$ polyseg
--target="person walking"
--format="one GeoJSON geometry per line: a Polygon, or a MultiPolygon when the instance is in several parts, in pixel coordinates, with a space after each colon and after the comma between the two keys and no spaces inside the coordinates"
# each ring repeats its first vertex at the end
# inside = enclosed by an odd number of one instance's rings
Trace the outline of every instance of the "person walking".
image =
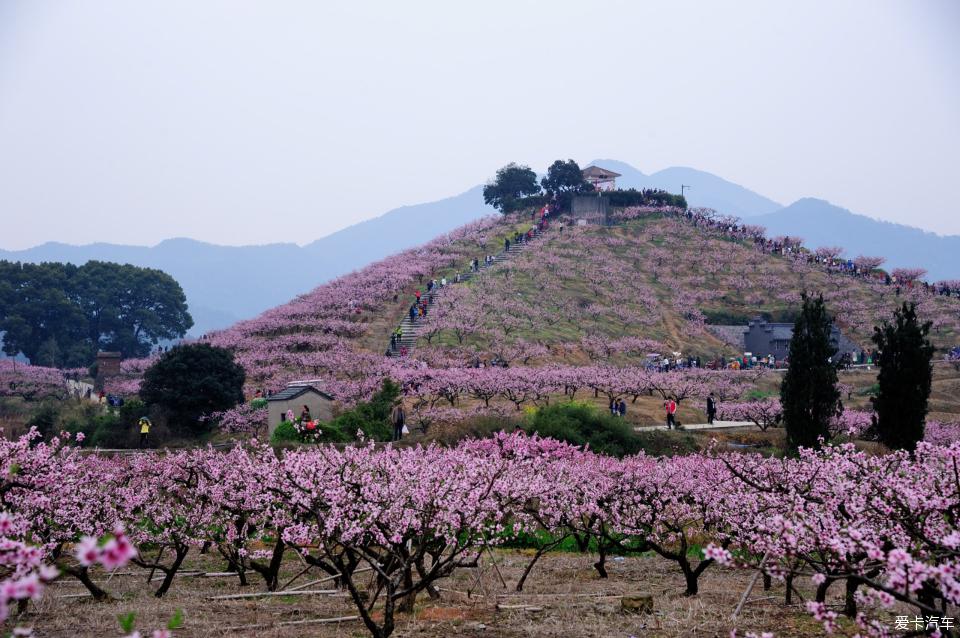
{"type": "Polygon", "coordinates": [[[394,404],[390,417],[393,428],[393,441],[399,441],[402,437],[405,424],[405,412],[401,401],[397,400],[394,404]]]}
{"type": "Polygon", "coordinates": [[[706,411],[708,424],[713,424],[716,417],[717,410],[716,405],[715,397],[712,391],[707,398],[707,407],[706,411]]]}
{"type": "Polygon", "coordinates": [[[664,405],[666,413],[666,422],[668,430],[677,428],[676,427],[675,415],[677,410],[677,403],[672,396],[666,400],[664,405]]]}
{"type": "Polygon", "coordinates": [[[139,448],[142,449],[146,447],[148,442],[148,437],[151,425],[150,421],[145,415],[139,419],[138,424],[140,427],[139,448]]]}
{"type": "Polygon", "coordinates": [[[624,400],[620,398],[618,406],[618,414],[621,418],[625,418],[626,414],[626,404],[624,400]]]}

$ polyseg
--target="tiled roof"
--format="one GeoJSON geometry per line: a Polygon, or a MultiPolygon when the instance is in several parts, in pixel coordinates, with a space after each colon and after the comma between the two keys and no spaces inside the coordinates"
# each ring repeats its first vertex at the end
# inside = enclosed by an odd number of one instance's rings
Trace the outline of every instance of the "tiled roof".
{"type": "Polygon", "coordinates": [[[608,178],[613,178],[621,176],[621,174],[595,166],[590,166],[582,170],[583,177],[608,178]]]}
{"type": "Polygon", "coordinates": [[[310,391],[314,392],[330,400],[334,400],[331,396],[311,385],[291,385],[282,390],[267,397],[267,401],[277,401],[290,400],[310,391]]]}

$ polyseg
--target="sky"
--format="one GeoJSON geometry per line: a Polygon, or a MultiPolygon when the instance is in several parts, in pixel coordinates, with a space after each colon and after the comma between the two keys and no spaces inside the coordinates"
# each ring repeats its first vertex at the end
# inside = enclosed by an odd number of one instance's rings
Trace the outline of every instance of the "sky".
{"type": "Polygon", "coordinates": [[[960,160],[960,3],[952,0],[816,0],[799,3],[686,1],[641,2],[407,1],[341,3],[223,0],[116,0],[43,2],[0,0],[0,248],[21,249],[51,240],[79,244],[98,241],[150,245],[173,236],[224,244],[305,243],[392,208],[451,196],[483,182],[511,160],[542,170],[555,159],[620,159],[648,173],[677,164],[709,171],[785,204],[806,196],[823,198],[862,214],[949,234],[960,234],[960,160]]]}

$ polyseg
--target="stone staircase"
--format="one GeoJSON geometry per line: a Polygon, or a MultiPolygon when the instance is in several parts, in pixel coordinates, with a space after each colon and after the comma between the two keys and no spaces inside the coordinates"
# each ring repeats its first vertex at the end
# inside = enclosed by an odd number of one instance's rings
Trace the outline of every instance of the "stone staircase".
{"type": "MultiPolygon", "coordinates": [[[[533,237],[522,242],[515,242],[511,241],[510,246],[493,256],[493,261],[488,264],[481,261],[478,272],[468,271],[459,273],[447,281],[447,287],[467,282],[499,264],[509,261],[526,250],[543,235],[544,231],[534,228],[533,237]]],[[[409,355],[414,351],[422,321],[419,317],[411,321],[408,311],[399,325],[402,332],[402,337],[394,348],[390,348],[388,336],[388,350],[395,356],[409,355]]],[[[436,306],[439,297],[444,293],[445,287],[441,287],[433,290],[432,300],[427,303],[427,316],[436,306]]],[[[422,294],[428,294],[422,290],[422,294]]]]}

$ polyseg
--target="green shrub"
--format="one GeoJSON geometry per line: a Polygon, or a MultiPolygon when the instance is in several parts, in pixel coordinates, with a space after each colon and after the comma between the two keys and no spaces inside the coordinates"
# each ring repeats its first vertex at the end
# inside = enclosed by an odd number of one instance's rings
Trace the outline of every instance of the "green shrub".
{"type": "Polygon", "coordinates": [[[646,193],[633,189],[607,191],[604,195],[608,198],[610,206],[616,208],[635,206],[674,206],[684,208],[688,207],[684,197],[659,190],[648,190],[646,193]]]}
{"type": "Polygon", "coordinates": [[[331,421],[319,424],[322,432],[320,440],[324,442],[347,442],[353,440],[353,435],[348,431],[344,430],[344,424],[335,419],[331,421]]]}
{"type": "Polygon", "coordinates": [[[53,436],[57,433],[57,426],[60,414],[60,407],[58,403],[51,401],[44,401],[33,413],[27,423],[27,427],[36,427],[45,440],[53,436]]]}
{"type": "Polygon", "coordinates": [[[300,438],[299,434],[291,421],[282,421],[274,431],[271,437],[271,443],[277,444],[279,443],[298,442],[300,438]]]}
{"type": "Polygon", "coordinates": [[[268,407],[268,400],[265,398],[259,397],[261,398],[256,398],[250,401],[250,406],[255,409],[260,409],[268,407]]]}
{"type": "Polygon", "coordinates": [[[374,395],[369,402],[362,402],[325,424],[320,425],[323,431],[323,440],[336,441],[348,441],[353,439],[358,431],[362,431],[365,437],[378,441],[390,441],[393,433],[389,418],[393,403],[400,395],[400,386],[389,379],[385,379],[380,390],[374,395]]]}
{"type": "Polygon", "coordinates": [[[90,442],[92,446],[111,449],[120,449],[128,447],[132,438],[131,429],[125,425],[122,419],[119,415],[108,413],[95,417],[92,424],[93,432],[90,442]]]}
{"type": "Polygon", "coordinates": [[[623,419],[602,413],[590,404],[575,402],[567,402],[539,408],[528,417],[523,429],[529,433],[537,433],[541,436],[553,438],[579,446],[587,445],[595,452],[619,457],[640,452],[643,448],[642,441],[629,423],[623,419]]]}

